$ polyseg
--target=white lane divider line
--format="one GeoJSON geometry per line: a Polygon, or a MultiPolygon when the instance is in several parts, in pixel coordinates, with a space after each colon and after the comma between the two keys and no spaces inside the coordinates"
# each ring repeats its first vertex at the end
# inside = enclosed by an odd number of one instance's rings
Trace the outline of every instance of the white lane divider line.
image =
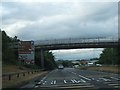
{"type": "Polygon", "coordinates": [[[72,80],[76,83],[78,83],[78,81],[74,79],[72,80]]]}
{"type": "Polygon", "coordinates": [[[73,72],[72,73],[76,75],[78,73],[73,72]]]}
{"type": "Polygon", "coordinates": [[[51,82],[51,86],[53,83],[53,79],[51,82]]]}
{"type": "Polygon", "coordinates": [[[65,85],[67,82],[65,79],[64,81],[65,85]]]}
{"type": "Polygon", "coordinates": [[[98,82],[101,80],[96,80],[98,82]]]}
{"type": "Polygon", "coordinates": [[[75,83],[73,79],[71,79],[72,83],[75,83]]]}
{"type": "Polygon", "coordinates": [[[92,80],[95,80],[95,78],[92,78],[92,80]]]}
{"type": "Polygon", "coordinates": [[[42,78],[41,83],[43,80],[42,78]]]}
{"type": "Polygon", "coordinates": [[[36,86],[33,88],[38,88],[40,86],[36,86]]]}
{"type": "Polygon", "coordinates": [[[112,81],[109,79],[103,78],[99,78],[105,81],[112,81]]]}
{"type": "Polygon", "coordinates": [[[112,79],[119,80],[118,78],[112,77],[111,76],[112,79]]]}
{"type": "Polygon", "coordinates": [[[90,81],[91,79],[88,78],[81,75],[78,75],[81,77],[85,79],[90,81]]]}
{"type": "Polygon", "coordinates": [[[56,84],[56,80],[54,80],[54,84],[56,84]]]}
{"type": "Polygon", "coordinates": [[[37,85],[41,85],[42,84],[41,81],[37,83],[35,84],[37,85]]]}
{"type": "Polygon", "coordinates": [[[44,80],[43,85],[46,84],[47,81],[45,81],[44,80]]]}
{"type": "Polygon", "coordinates": [[[119,84],[117,83],[112,83],[108,85],[115,86],[119,86],[119,84]]]}
{"type": "Polygon", "coordinates": [[[52,80],[51,83],[51,85],[56,84],[56,80],[52,80]]]}
{"type": "Polygon", "coordinates": [[[81,78],[81,82],[84,82],[85,84],[86,81],[82,79],[81,78]]]}
{"type": "Polygon", "coordinates": [[[82,81],[78,80],[78,84],[79,83],[82,81]]]}

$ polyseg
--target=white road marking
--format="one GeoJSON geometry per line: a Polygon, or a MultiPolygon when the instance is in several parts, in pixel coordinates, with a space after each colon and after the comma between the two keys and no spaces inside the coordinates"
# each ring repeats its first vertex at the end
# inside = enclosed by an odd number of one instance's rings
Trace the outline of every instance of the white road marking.
{"type": "Polygon", "coordinates": [[[115,86],[119,86],[119,84],[117,83],[111,83],[113,84],[109,84],[107,85],[115,86]]]}
{"type": "Polygon", "coordinates": [[[56,84],[56,80],[54,80],[54,84],[56,84]]]}
{"type": "Polygon", "coordinates": [[[51,83],[52,85],[53,83],[53,79],[51,83]]]}
{"type": "Polygon", "coordinates": [[[78,83],[78,81],[74,79],[72,80],[76,83],[78,83]]]}
{"type": "Polygon", "coordinates": [[[36,83],[36,85],[41,85],[41,82],[37,82],[39,83],[36,83]]]}
{"type": "Polygon", "coordinates": [[[81,77],[85,79],[90,81],[91,79],[88,78],[81,75],[78,75],[81,77]]]}
{"type": "Polygon", "coordinates": [[[38,84],[41,84],[41,82],[38,82],[38,84]]]}
{"type": "Polygon", "coordinates": [[[72,83],[75,83],[74,80],[71,79],[72,83]]]}
{"type": "Polygon", "coordinates": [[[33,88],[38,88],[40,86],[36,86],[33,88]]]}
{"type": "Polygon", "coordinates": [[[46,84],[47,81],[45,81],[44,80],[43,85],[46,84]]]}
{"type": "Polygon", "coordinates": [[[82,82],[87,82],[85,80],[81,79],[82,82]]]}
{"type": "Polygon", "coordinates": [[[102,78],[98,78],[103,80],[106,81],[112,81],[110,79],[102,78]]]}
{"type": "Polygon", "coordinates": [[[101,80],[95,80],[99,82],[101,80]]]}
{"type": "Polygon", "coordinates": [[[51,84],[56,84],[56,80],[52,81],[54,80],[52,80],[51,84]]]}
{"type": "Polygon", "coordinates": [[[120,88],[120,86],[113,86],[116,88],[120,88]]]}
{"type": "Polygon", "coordinates": [[[67,83],[66,79],[65,81],[64,79],[64,83],[67,83]]]}
{"type": "Polygon", "coordinates": [[[43,85],[47,83],[42,83],[43,85]]]}
{"type": "Polygon", "coordinates": [[[47,77],[46,75],[44,78],[43,76],[43,79],[41,81],[45,80],[47,77]]]}
{"type": "Polygon", "coordinates": [[[82,81],[78,80],[78,84],[79,83],[82,81]]]}
{"type": "Polygon", "coordinates": [[[72,73],[76,75],[78,73],[73,72],[72,73]]]}
{"type": "Polygon", "coordinates": [[[112,77],[111,76],[112,79],[119,80],[118,78],[112,77]]]}

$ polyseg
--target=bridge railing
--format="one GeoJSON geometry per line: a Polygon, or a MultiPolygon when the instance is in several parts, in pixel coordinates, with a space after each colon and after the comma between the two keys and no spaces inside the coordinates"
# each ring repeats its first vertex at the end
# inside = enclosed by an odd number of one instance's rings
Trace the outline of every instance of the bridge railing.
{"type": "Polygon", "coordinates": [[[35,45],[45,45],[58,44],[66,44],[79,43],[86,43],[99,42],[118,42],[118,39],[116,38],[72,38],[74,39],[70,38],[68,39],[61,39],[47,40],[40,40],[35,42],[35,45]]]}

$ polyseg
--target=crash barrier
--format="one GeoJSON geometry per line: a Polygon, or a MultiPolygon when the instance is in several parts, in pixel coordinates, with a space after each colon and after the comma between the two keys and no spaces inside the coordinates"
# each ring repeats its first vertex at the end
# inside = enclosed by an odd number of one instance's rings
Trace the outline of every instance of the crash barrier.
{"type": "Polygon", "coordinates": [[[7,73],[3,73],[2,76],[2,80],[11,80],[15,78],[25,77],[25,76],[33,74],[38,73],[43,70],[30,70],[32,71],[27,71],[17,72],[7,73]]]}

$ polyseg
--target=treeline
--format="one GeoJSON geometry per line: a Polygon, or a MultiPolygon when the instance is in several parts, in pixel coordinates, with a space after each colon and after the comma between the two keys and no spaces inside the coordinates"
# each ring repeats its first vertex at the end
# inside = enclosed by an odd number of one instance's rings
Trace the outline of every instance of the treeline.
{"type": "MultiPolygon", "coordinates": [[[[56,61],[55,63],[55,58],[52,52],[46,51],[44,51],[44,68],[47,70],[51,70],[56,68],[57,66],[56,61]]],[[[39,50],[35,50],[35,61],[36,65],[40,66],[41,68],[41,64],[40,51],[39,50]]]]}
{"type": "Polygon", "coordinates": [[[58,60],[57,62],[56,60],[57,66],[58,66],[62,64],[64,67],[72,67],[73,66],[72,61],[66,60],[58,60]]]}
{"type": "Polygon", "coordinates": [[[98,63],[108,65],[120,65],[119,56],[120,58],[120,54],[119,51],[120,53],[119,48],[115,47],[117,48],[105,48],[101,54],[100,53],[100,57],[98,63]]]}
{"type": "Polygon", "coordinates": [[[17,60],[17,55],[16,51],[12,48],[10,48],[10,43],[15,42],[17,41],[16,36],[13,38],[9,37],[4,30],[3,32],[2,30],[2,62],[3,66],[5,64],[16,64],[17,60]]]}
{"type": "MultiPolygon", "coordinates": [[[[19,65],[17,64],[24,66],[30,67],[30,65],[19,64],[18,61],[18,49],[17,48],[15,49],[16,48],[11,48],[11,46],[14,47],[11,45],[15,45],[11,43],[19,42],[21,40],[17,39],[17,36],[16,36],[13,38],[8,36],[5,31],[2,31],[2,62],[3,66],[5,64],[10,64],[19,65]]],[[[47,69],[51,69],[49,70],[56,68],[57,67],[55,62],[54,57],[52,53],[53,52],[46,51],[44,52],[44,56],[45,62],[44,60],[46,70],[47,69]]],[[[42,67],[41,66],[40,53],[35,50],[35,65],[34,66],[42,67]]]]}

